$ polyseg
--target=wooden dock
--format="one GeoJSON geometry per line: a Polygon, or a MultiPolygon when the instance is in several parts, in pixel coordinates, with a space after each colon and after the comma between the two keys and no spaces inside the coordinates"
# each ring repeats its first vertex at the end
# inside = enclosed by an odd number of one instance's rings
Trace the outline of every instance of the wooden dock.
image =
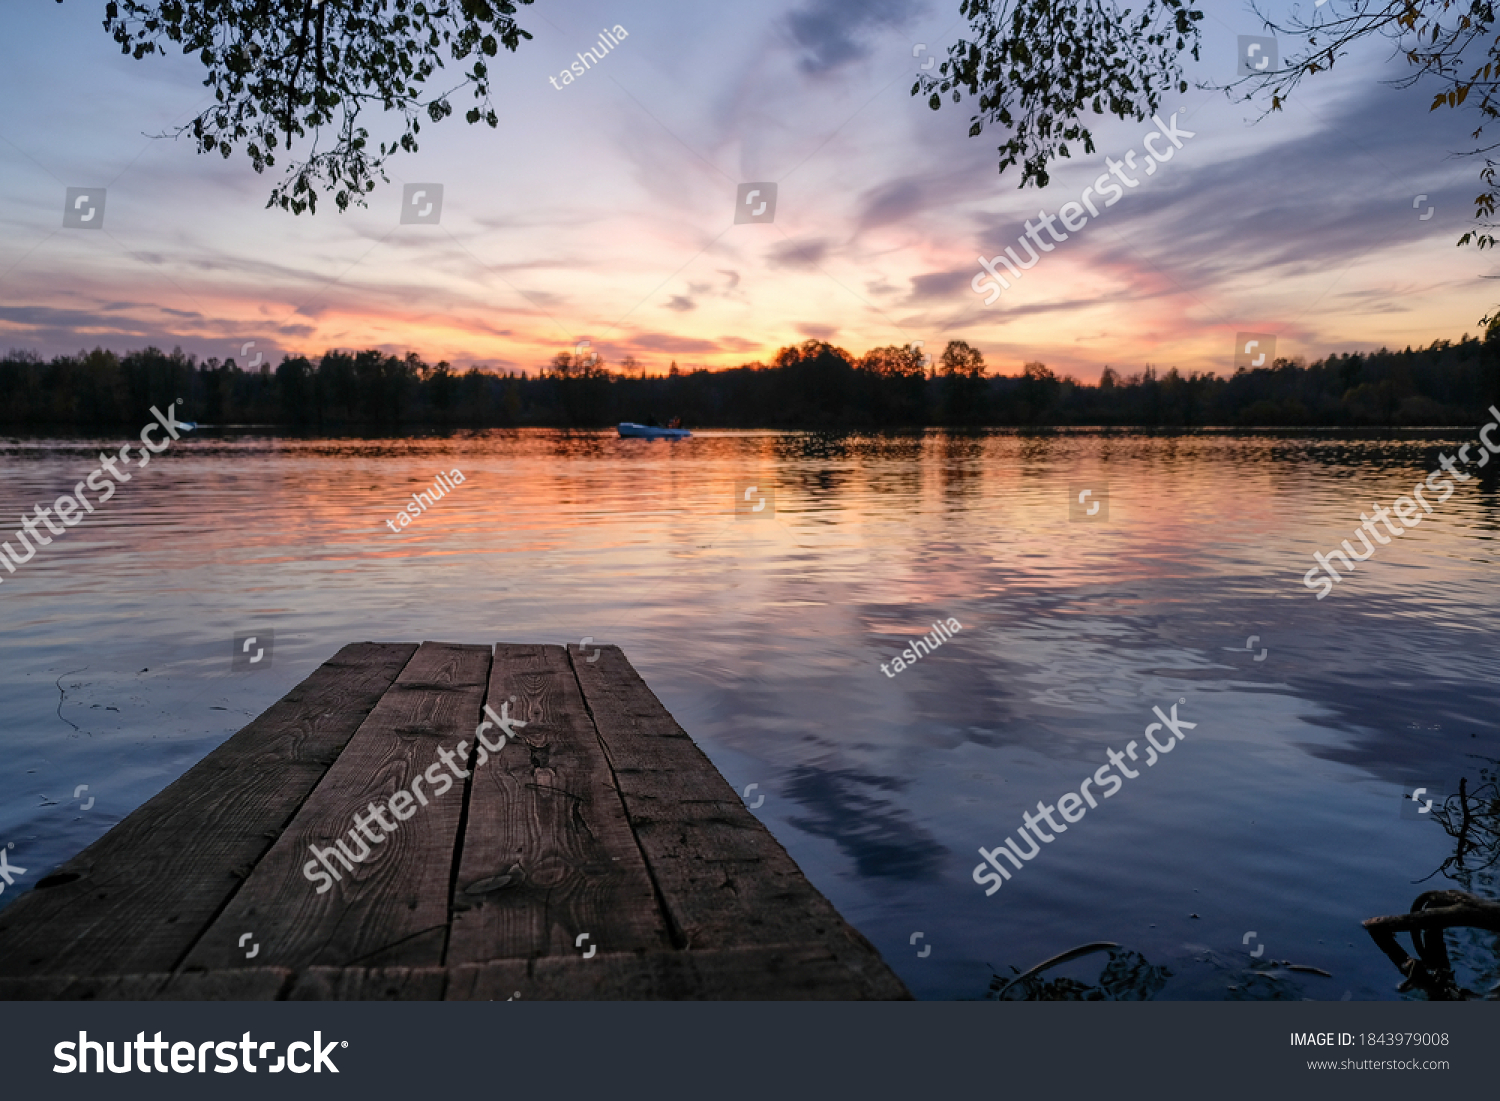
{"type": "Polygon", "coordinates": [[[0,912],[0,999],[378,1000],[695,999],[903,999],[911,996],[868,941],[846,923],[754,816],[614,646],[580,651],[555,645],[350,644],[280,701],[96,842],[0,912]],[[513,741],[491,756],[475,744],[486,708],[515,720],[513,741]],[[354,856],[361,836],[372,839],[362,862],[330,854],[339,838],[354,856]],[[455,779],[440,794],[445,768],[455,779]],[[366,833],[350,832],[358,813],[366,833]]]}

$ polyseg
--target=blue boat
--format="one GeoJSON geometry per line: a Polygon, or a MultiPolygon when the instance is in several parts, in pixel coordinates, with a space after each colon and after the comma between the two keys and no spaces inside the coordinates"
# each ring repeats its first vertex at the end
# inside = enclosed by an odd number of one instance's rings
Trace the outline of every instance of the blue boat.
{"type": "Polygon", "coordinates": [[[648,439],[665,438],[673,439],[691,437],[690,431],[679,428],[667,428],[637,424],[632,422],[623,422],[618,425],[619,435],[624,438],[644,438],[648,439]]]}

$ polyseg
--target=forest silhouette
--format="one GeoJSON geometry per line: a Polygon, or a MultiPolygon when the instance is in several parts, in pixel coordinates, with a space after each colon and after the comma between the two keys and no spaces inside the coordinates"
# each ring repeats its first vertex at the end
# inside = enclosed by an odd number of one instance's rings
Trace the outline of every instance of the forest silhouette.
{"type": "Polygon", "coordinates": [[[782,348],[770,363],[715,370],[678,368],[650,377],[629,357],[613,368],[600,359],[561,352],[539,370],[507,373],[426,363],[414,352],[401,357],[378,350],[326,352],[315,360],[296,355],[250,368],[151,347],[122,354],[102,349],[46,359],[17,350],[0,359],[0,423],[14,429],[95,429],[136,423],[148,408],[182,398],[181,418],[216,425],[253,424],[320,428],[491,427],[604,427],[621,421],[660,422],[678,416],[690,427],[754,427],[839,430],[936,426],[1301,427],[1383,427],[1469,425],[1500,397],[1500,329],[1482,339],[1438,340],[1425,348],[1330,355],[1311,364],[1281,358],[1262,368],[1188,374],[1149,367],[1128,375],[1108,366],[1097,385],[1058,375],[1041,363],[1027,363],[1019,375],[988,374],[981,353],[963,341],[951,341],[934,361],[912,346],[886,346],[858,355],[815,339],[782,348]]]}

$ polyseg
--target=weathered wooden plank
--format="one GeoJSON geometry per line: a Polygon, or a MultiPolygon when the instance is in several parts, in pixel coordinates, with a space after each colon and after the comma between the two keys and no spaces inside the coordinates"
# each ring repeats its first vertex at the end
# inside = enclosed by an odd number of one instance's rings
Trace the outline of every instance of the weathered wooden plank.
{"type": "Polygon", "coordinates": [[[84,1001],[141,1001],[154,999],[170,978],[169,973],[126,975],[64,975],[58,974],[23,977],[0,977],[0,1002],[73,1000],[84,1001]]]}
{"type": "Polygon", "coordinates": [[[297,815],[227,907],[190,952],[184,967],[211,971],[248,966],[238,938],[250,931],[260,947],[255,966],[435,966],[441,962],[447,934],[450,882],[466,782],[454,774],[467,771],[488,677],[489,647],[424,643],[371,713],[297,815]],[[382,814],[395,831],[387,835],[368,819],[370,805],[382,806],[399,790],[411,792],[414,779],[428,772],[448,775],[452,786],[444,790],[434,777],[419,785],[427,805],[413,799],[402,822],[389,809],[382,814]],[[320,868],[309,847],[316,845],[338,877],[321,895],[310,871],[320,868]],[[351,857],[366,853],[364,861],[346,864],[331,852],[340,837],[351,857]],[[378,842],[350,834],[357,813],[378,842]],[[452,765],[445,764],[439,750],[447,750],[452,765]]]}
{"type": "Polygon", "coordinates": [[[502,645],[492,673],[488,647],[432,645],[350,648],[74,862],[79,877],[33,893],[44,899],[88,878],[111,886],[120,876],[87,856],[155,870],[155,882],[104,891],[99,901],[78,890],[60,925],[94,957],[47,957],[48,911],[24,897],[0,915],[0,932],[12,923],[14,974],[0,969],[0,999],[293,999],[904,998],[911,996],[870,945],[833,910],[675,722],[615,647],[603,648],[592,662],[556,647],[502,645]],[[96,906],[180,936],[157,936],[156,965],[148,969],[110,966],[136,946],[111,942],[96,906]],[[501,752],[478,750],[475,731],[486,695],[494,712],[508,702],[527,727],[501,752]],[[382,838],[354,841],[356,814],[382,838]],[[155,803],[162,836],[142,830],[155,803]],[[264,826],[253,845],[242,836],[246,821],[264,826]],[[333,854],[341,836],[353,866],[333,854]],[[225,854],[248,854],[241,865],[227,865],[225,854]],[[15,921],[24,904],[40,918],[15,921]],[[368,808],[386,808],[383,828],[368,808]],[[586,933],[592,957],[575,944],[586,933]]]}
{"type": "Polygon", "coordinates": [[[826,945],[845,965],[884,985],[886,997],[910,996],[870,943],[844,921],[824,896],[809,882],[775,838],[749,812],[709,760],[669,714],[617,647],[605,646],[591,663],[571,647],[569,652],[637,838],[671,923],[687,948],[694,950],[802,943],[826,945]]]}
{"type": "Polygon", "coordinates": [[[0,1001],[96,1000],[101,1001],[204,1001],[337,1000],[341,1001],[480,1000],[865,1000],[897,996],[855,974],[824,947],[804,944],[689,952],[670,950],[656,952],[600,954],[592,958],[554,956],[444,968],[311,968],[297,974],[285,968],[249,968],[168,975],[45,976],[0,979],[0,1001]]]}
{"type": "Polygon", "coordinates": [[[862,1000],[911,997],[902,989],[898,992],[856,974],[824,946],[797,944],[700,951],[602,954],[590,959],[555,957],[464,966],[450,969],[446,1000],[558,1000],[862,1000]]]}
{"type": "MultiPolygon", "coordinates": [[[[514,729],[518,738],[475,771],[458,876],[454,886],[452,931],[445,963],[450,965],[547,955],[577,956],[576,938],[585,933],[601,952],[671,947],[666,925],[566,653],[561,646],[497,645],[487,702],[494,714],[518,718],[527,725],[514,729]]],[[[484,732],[493,745],[505,734],[498,728],[484,732]]]]}
{"type": "Polygon", "coordinates": [[[37,887],[0,912],[0,975],[89,974],[135,974],[172,971],[267,849],[414,653],[414,645],[349,644],[282,699],[88,848],[38,883],[37,887]]]}
{"type": "Polygon", "coordinates": [[[443,999],[447,974],[442,968],[389,968],[311,968],[299,974],[287,995],[287,1000],[336,1000],[387,1001],[410,1000],[437,1001],[443,999]]]}
{"type": "Polygon", "coordinates": [[[74,975],[0,979],[0,1001],[11,1000],[184,1000],[188,1001],[257,1000],[275,1000],[290,983],[293,973],[285,969],[245,969],[231,971],[186,973],[177,975],[166,973],[82,976],[74,975]]]}
{"type": "Polygon", "coordinates": [[[294,975],[289,969],[264,967],[205,972],[187,972],[175,975],[152,997],[154,1001],[267,1001],[282,998],[294,975]]]}
{"type": "Polygon", "coordinates": [[[446,980],[442,969],[387,968],[313,969],[297,974],[285,968],[246,968],[222,971],[89,976],[66,975],[0,979],[0,1001],[34,1000],[189,1001],[345,1000],[441,1000],[446,980]]]}

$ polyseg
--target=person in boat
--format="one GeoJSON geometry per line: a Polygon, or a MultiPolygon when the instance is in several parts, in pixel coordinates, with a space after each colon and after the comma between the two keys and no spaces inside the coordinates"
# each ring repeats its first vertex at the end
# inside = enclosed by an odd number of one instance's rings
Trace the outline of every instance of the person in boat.
{"type": "Polygon", "coordinates": [[[682,426],[682,422],[680,417],[672,417],[665,426],[670,429],[680,429],[682,426]]]}

